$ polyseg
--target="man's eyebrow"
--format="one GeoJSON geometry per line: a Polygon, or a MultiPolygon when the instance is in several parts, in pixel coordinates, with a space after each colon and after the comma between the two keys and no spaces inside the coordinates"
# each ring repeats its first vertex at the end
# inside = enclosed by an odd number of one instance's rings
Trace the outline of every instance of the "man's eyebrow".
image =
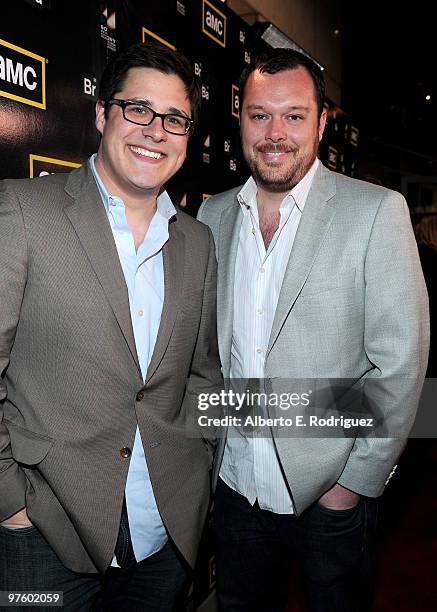
{"type": "Polygon", "coordinates": [[[247,106],[248,111],[249,110],[264,110],[264,107],[261,105],[259,105],[251,104],[247,106]]]}
{"type": "MultiPolygon", "coordinates": [[[[295,106],[290,106],[286,108],[283,112],[302,111],[308,111],[309,107],[301,105],[293,105],[295,106]]],[[[250,110],[262,110],[266,112],[268,112],[263,105],[257,104],[249,104],[251,105],[247,105],[247,109],[250,110]]]]}
{"type": "Polygon", "coordinates": [[[127,101],[135,102],[136,103],[140,103],[151,107],[152,103],[150,100],[141,98],[131,97],[132,98],[128,98],[127,101]]]}
{"type": "MultiPolygon", "coordinates": [[[[152,101],[147,99],[133,97],[128,100],[129,101],[130,101],[143,104],[148,106],[154,110],[155,110],[152,101]]],[[[187,111],[184,111],[178,108],[174,107],[169,107],[166,113],[165,113],[182,115],[190,119],[190,115],[185,112],[187,111]]]]}
{"type": "Polygon", "coordinates": [[[186,111],[173,107],[171,107],[168,109],[170,113],[172,113],[182,115],[188,118],[190,118],[190,115],[186,113],[186,111]]]}

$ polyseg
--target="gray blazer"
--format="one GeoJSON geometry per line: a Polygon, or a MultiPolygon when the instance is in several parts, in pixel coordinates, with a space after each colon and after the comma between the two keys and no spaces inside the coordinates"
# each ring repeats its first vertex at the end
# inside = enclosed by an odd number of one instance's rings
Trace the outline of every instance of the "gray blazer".
{"type": "Polygon", "coordinates": [[[0,521],[26,506],[29,517],[68,568],[78,572],[104,571],[111,561],[117,536],[129,460],[121,449],[133,446],[135,430],[138,422],[158,508],[167,530],[188,562],[193,564],[209,502],[212,452],[198,431],[187,431],[191,398],[221,382],[216,336],[216,265],[212,238],[207,228],[180,211],[169,226],[170,237],[163,249],[165,296],[158,337],[144,385],[141,376],[130,317],[127,290],[112,233],[97,187],[87,165],[68,174],[29,180],[11,180],[0,182],[0,373],[0,521]]]}
{"type": "MultiPolygon", "coordinates": [[[[272,390],[276,382],[286,379],[344,379],[365,382],[365,393],[384,419],[396,426],[396,437],[383,438],[376,436],[319,438],[276,436],[275,441],[278,454],[298,514],[337,482],[365,496],[379,496],[402,450],[416,411],[425,373],[429,339],[429,327],[427,295],[406,202],[399,193],[334,173],[319,165],[302,216],[283,281],[266,356],[265,376],[272,390]]],[[[229,377],[234,295],[234,271],[242,214],[236,196],[238,188],[209,198],[201,207],[198,218],[209,226],[214,234],[218,263],[218,336],[224,377],[229,377]]],[[[219,469],[225,443],[223,439],[217,454],[215,473],[219,469]]]]}

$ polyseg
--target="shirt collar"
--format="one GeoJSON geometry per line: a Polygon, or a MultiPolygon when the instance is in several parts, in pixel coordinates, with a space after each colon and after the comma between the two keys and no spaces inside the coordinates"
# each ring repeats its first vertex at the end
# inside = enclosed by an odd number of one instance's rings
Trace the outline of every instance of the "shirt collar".
{"type": "MultiPolygon", "coordinates": [[[[124,202],[120,197],[111,195],[102,181],[97,171],[95,164],[96,154],[93,154],[89,159],[89,164],[100,194],[103,203],[108,214],[109,212],[111,203],[113,203],[124,206],[124,202]]],[[[165,190],[157,197],[157,210],[160,215],[161,216],[168,221],[177,213],[177,211],[172,202],[167,192],[165,190]]]]}
{"type": "MultiPolygon", "coordinates": [[[[294,186],[284,198],[281,204],[281,208],[295,204],[302,213],[316,172],[319,166],[320,162],[317,157],[312,166],[298,184],[294,186]]],[[[251,175],[236,196],[244,214],[256,206],[257,184],[251,175]]]]}

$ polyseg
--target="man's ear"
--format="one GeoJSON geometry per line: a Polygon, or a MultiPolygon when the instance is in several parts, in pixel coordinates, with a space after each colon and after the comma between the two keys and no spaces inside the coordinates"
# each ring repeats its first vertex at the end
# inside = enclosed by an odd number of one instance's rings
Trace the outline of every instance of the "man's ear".
{"type": "Polygon", "coordinates": [[[327,120],[327,110],[328,109],[324,108],[320,117],[319,124],[319,143],[322,139],[327,120]]]}
{"type": "Polygon", "coordinates": [[[96,104],[95,111],[96,115],[95,122],[96,127],[100,134],[103,134],[104,127],[106,122],[105,113],[105,107],[104,103],[100,100],[98,100],[96,104]]]}

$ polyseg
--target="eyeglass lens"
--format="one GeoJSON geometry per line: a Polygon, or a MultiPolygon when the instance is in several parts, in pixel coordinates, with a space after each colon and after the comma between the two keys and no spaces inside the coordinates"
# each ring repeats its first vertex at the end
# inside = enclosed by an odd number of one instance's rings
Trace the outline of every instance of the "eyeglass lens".
{"type": "MultiPolygon", "coordinates": [[[[154,111],[147,106],[133,103],[129,103],[125,105],[124,111],[126,119],[142,125],[149,125],[153,120],[156,115],[154,111]]],[[[188,131],[190,124],[188,120],[181,116],[173,114],[165,114],[164,116],[160,115],[163,122],[163,126],[166,131],[178,134],[184,134],[188,131]]]]}

